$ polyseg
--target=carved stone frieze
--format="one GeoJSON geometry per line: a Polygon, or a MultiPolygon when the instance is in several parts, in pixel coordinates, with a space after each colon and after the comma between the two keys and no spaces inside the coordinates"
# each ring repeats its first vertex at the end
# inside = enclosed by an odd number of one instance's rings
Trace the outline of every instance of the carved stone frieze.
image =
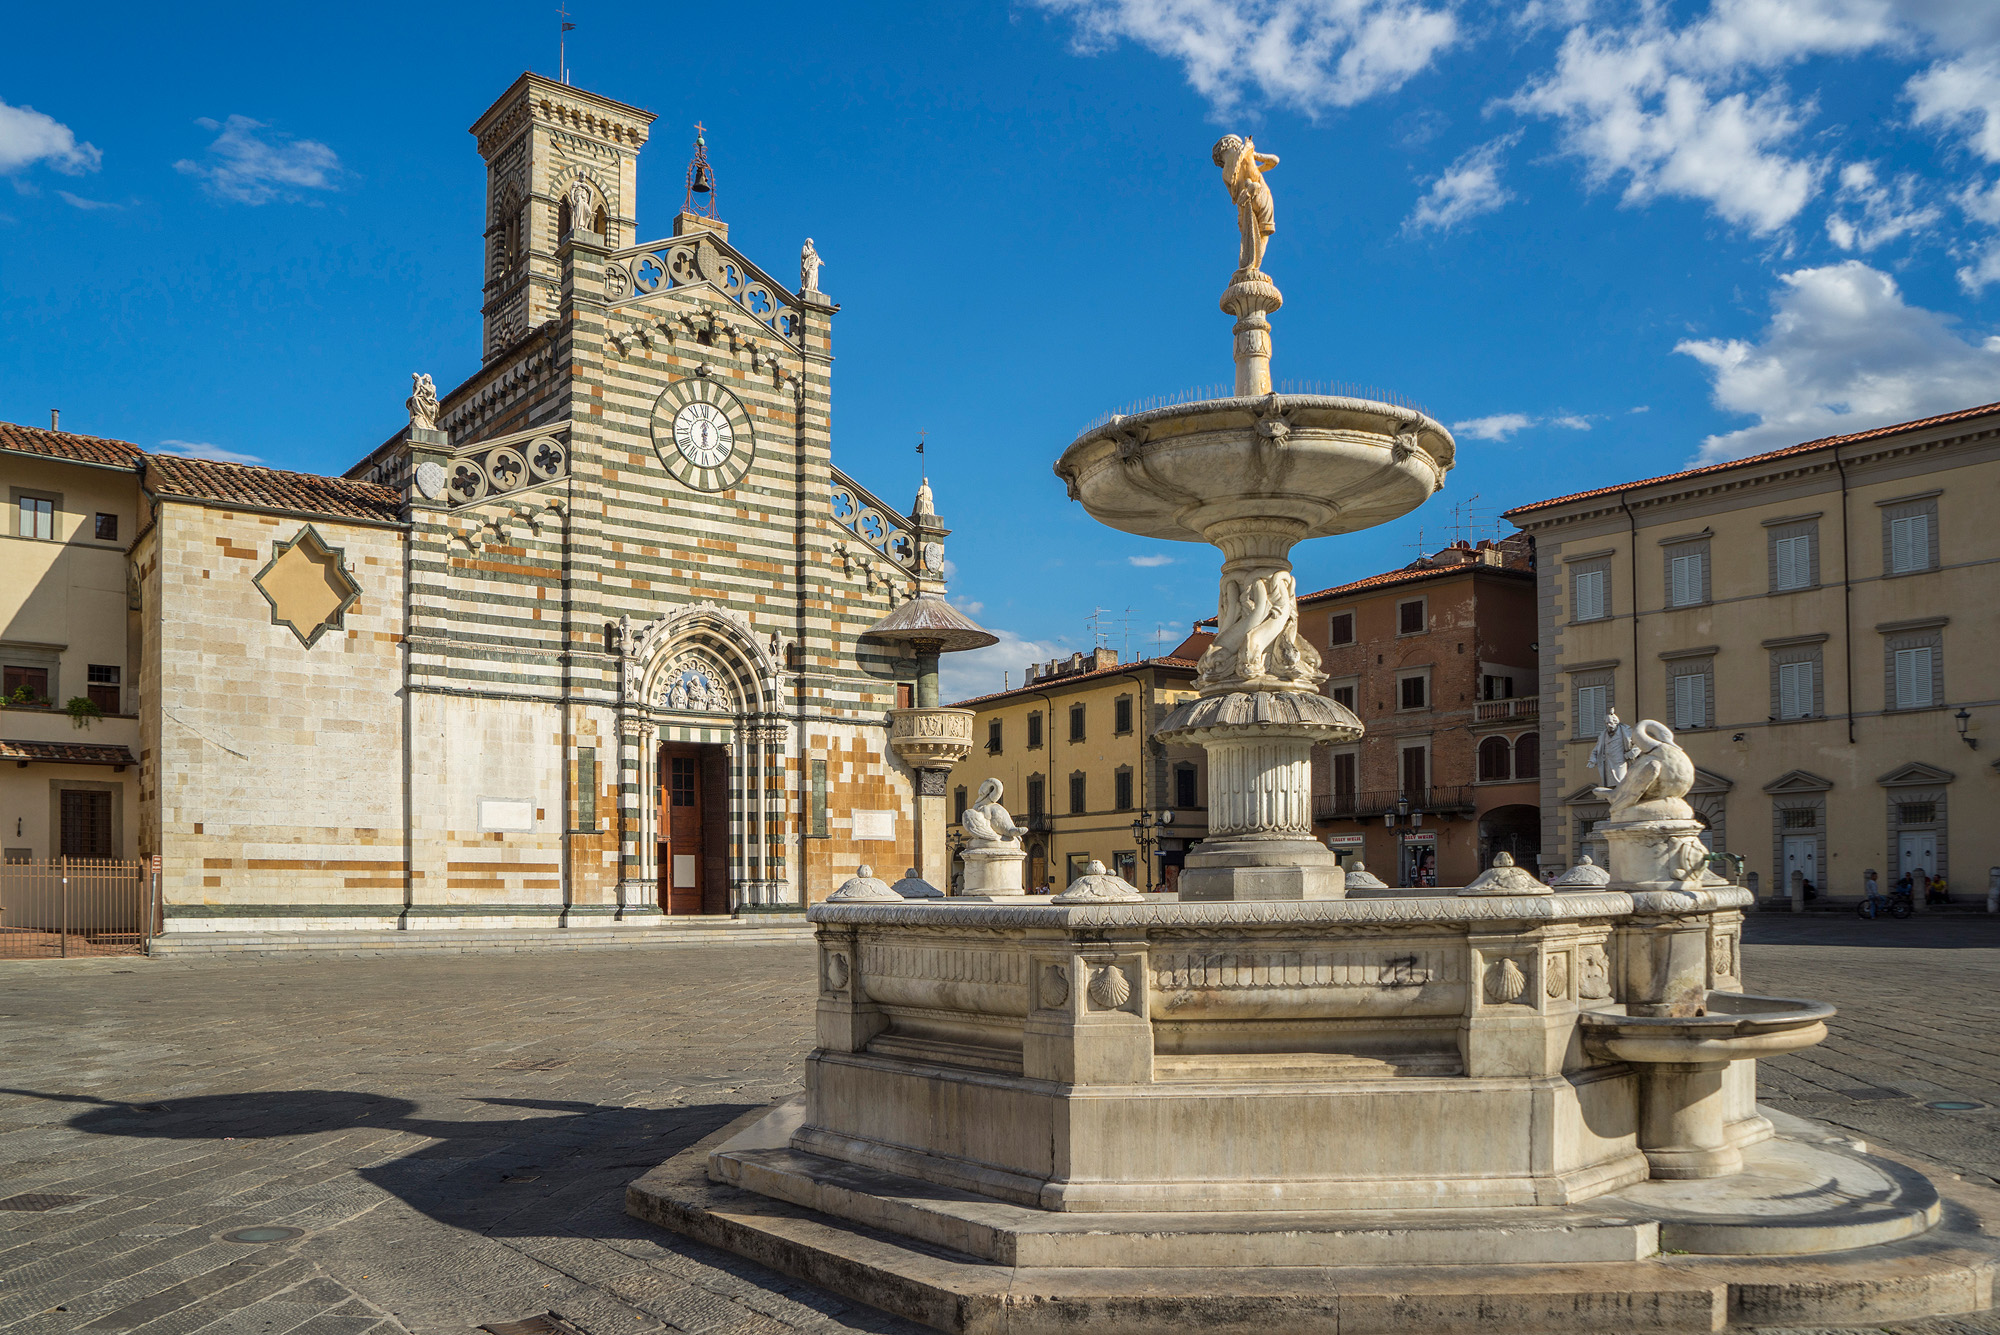
{"type": "Polygon", "coordinates": [[[1581,1000],[1604,1000],[1611,996],[1608,958],[1602,946],[1593,944],[1584,947],[1579,958],[1579,974],[1578,993],[1581,1000]]]}
{"type": "Polygon", "coordinates": [[[1348,950],[1301,950],[1157,951],[1150,956],[1151,984],[1158,991],[1231,990],[1304,987],[1365,988],[1400,988],[1461,979],[1456,952],[1436,949],[1397,950],[1391,947],[1376,951],[1348,950]]]}

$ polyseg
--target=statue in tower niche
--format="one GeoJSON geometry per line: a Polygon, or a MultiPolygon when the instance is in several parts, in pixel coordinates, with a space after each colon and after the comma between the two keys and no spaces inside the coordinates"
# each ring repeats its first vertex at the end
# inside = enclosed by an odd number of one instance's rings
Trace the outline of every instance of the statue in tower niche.
{"type": "Polygon", "coordinates": [[[435,431],[439,407],[439,401],[432,377],[425,373],[412,373],[413,391],[405,404],[410,414],[410,424],[412,428],[435,431]]]}
{"type": "Polygon", "coordinates": [[[589,232],[595,230],[593,202],[595,197],[590,185],[579,179],[571,185],[567,193],[567,202],[569,207],[572,230],[589,232]]]}
{"type": "Polygon", "coordinates": [[[1222,170],[1226,189],[1237,208],[1241,241],[1239,273],[1258,273],[1269,238],[1275,231],[1273,196],[1264,179],[1264,172],[1280,164],[1278,156],[1257,152],[1253,140],[1233,134],[1224,136],[1215,146],[1211,157],[1222,170]]]}
{"type": "Polygon", "coordinates": [[[818,279],[819,272],[825,262],[819,257],[812,238],[808,237],[805,241],[801,254],[801,292],[819,292],[818,279]]]}

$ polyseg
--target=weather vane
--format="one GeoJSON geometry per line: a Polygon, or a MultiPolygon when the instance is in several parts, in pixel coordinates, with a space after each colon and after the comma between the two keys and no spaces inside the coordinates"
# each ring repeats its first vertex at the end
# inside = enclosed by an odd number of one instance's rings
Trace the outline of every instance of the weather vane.
{"type": "Polygon", "coordinates": [[[571,83],[566,61],[566,34],[575,29],[576,24],[569,21],[569,13],[565,7],[559,6],[557,12],[560,20],[559,41],[559,79],[565,86],[571,83]]]}

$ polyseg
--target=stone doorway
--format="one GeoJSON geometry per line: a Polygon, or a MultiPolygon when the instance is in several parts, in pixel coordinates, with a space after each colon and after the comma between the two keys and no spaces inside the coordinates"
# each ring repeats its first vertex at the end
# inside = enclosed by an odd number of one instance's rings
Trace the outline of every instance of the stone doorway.
{"type": "Polygon", "coordinates": [[[658,765],[658,894],[661,911],[669,916],[716,915],[729,913],[728,846],[729,812],[728,749],[720,745],[662,745],[658,765]]]}

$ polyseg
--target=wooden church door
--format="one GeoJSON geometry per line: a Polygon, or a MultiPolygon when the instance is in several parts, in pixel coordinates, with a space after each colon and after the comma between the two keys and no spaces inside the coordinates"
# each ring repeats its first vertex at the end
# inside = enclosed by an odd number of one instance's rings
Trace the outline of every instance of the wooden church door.
{"type": "Polygon", "coordinates": [[[662,911],[670,915],[692,915],[702,913],[704,880],[703,833],[704,788],[701,759],[693,749],[663,748],[660,767],[659,860],[659,892],[662,911]]]}

